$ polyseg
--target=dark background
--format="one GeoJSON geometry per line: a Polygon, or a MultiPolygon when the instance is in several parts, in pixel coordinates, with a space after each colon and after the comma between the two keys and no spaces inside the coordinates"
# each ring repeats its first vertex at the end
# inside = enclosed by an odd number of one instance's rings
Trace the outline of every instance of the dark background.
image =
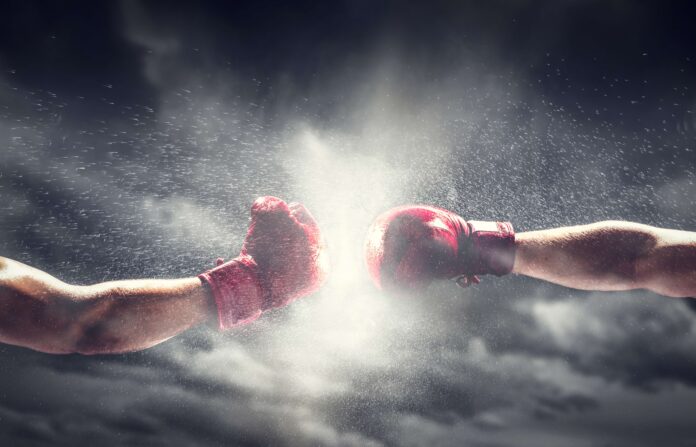
{"type": "Polygon", "coordinates": [[[478,287],[462,291],[450,284],[437,284],[419,301],[399,301],[378,295],[360,267],[360,244],[366,227],[378,212],[398,204],[423,201],[455,210],[468,218],[511,220],[520,231],[614,219],[695,230],[696,62],[694,16],[690,2],[571,1],[459,2],[18,2],[3,5],[0,30],[0,254],[39,267],[66,281],[83,284],[122,278],[192,276],[209,267],[214,257],[239,251],[251,200],[266,193],[306,203],[323,225],[331,243],[334,274],[323,292],[224,335],[199,327],[148,351],[118,356],[52,356],[4,345],[0,347],[0,441],[5,445],[527,445],[612,446],[695,445],[696,319],[689,300],[673,300],[647,293],[591,293],[571,290],[520,277],[488,278],[478,287]]]}

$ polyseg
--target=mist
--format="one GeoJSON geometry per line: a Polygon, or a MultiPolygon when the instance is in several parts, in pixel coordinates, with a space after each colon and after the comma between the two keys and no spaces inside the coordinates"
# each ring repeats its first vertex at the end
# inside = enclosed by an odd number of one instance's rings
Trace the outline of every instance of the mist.
{"type": "Polygon", "coordinates": [[[193,276],[240,252],[253,199],[264,194],[304,203],[322,226],[330,250],[332,274],[320,292],[262,316],[257,322],[222,334],[200,326],[147,351],[117,356],[51,356],[2,345],[0,439],[12,445],[265,445],[390,446],[687,445],[696,438],[690,415],[696,396],[696,318],[686,303],[645,292],[587,294],[522,277],[486,278],[478,286],[463,290],[450,282],[435,283],[423,296],[408,299],[381,295],[370,282],[361,256],[365,231],[376,215],[393,206],[422,203],[450,209],[471,220],[511,220],[517,232],[615,219],[694,230],[694,47],[674,31],[687,22],[676,5],[667,17],[653,17],[652,7],[613,2],[569,2],[409,5],[351,2],[334,6],[265,4],[234,9],[213,3],[200,6],[127,1],[105,9],[84,5],[76,30],[67,26],[70,17],[36,5],[16,8],[0,60],[0,254],[48,271],[62,280],[82,284],[125,278],[193,276]],[[37,33],[20,45],[19,28],[34,24],[37,33]],[[654,31],[651,39],[623,37],[640,28],[654,31]]]}

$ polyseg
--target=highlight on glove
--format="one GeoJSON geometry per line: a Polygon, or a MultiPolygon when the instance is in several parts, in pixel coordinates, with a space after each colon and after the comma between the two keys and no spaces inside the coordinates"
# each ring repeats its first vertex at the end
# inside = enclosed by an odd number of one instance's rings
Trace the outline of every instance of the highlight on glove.
{"type": "Polygon", "coordinates": [[[430,206],[413,205],[394,208],[377,217],[368,230],[364,252],[367,269],[377,288],[387,291],[422,291],[435,279],[453,279],[463,286],[479,282],[478,275],[492,274],[502,276],[512,271],[515,254],[515,237],[512,225],[508,222],[465,221],[462,217],[448,210],[430,206]]]}
{"type": "Polygon", "coordinates": [[[299,298],[317,291],[325,281],[329,270],[328,257],[324,240],[318,225],[308,210],[299,203],[286,204],[283,200],[269,195],[257,199],[251,207],[251,218],[249,228],[239,256],[199,275],[200,279],[209,285],[218,309],[219,325],[221,330],[255,321],[267,309],[284,306],[299,298]]]}

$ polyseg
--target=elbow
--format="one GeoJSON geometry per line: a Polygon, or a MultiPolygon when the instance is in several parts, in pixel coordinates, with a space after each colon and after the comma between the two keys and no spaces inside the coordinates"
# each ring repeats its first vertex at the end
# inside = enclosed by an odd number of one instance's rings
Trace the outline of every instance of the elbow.
{"type": "Polygon", "coordinates": [[[647,289],[661,295],[674,298],[696,297],[696,254],[679,253],[669,248],[662,249],[657,249],[651,256],[647,256],[639,261],[637,268],[637,280],[642,288],[647,289]]]}
{"type": "Polygon", "coordinates": [[[28,342],[21,344],[41,352],[56,354],[99,354],[100,342],[94,343],[88,342],[91,333],[95,332],[92,328],[92,322],[93,316],[92,307],[88,301],[81,300],[74,293],[64,292],[51,297],[47,297],[40,311],[33,316],[37,329],[28,342]]]}
{"type": "Polygon", "coordinates": [[[56,342],[51,350],[52,353],[89,355],[101,354],[107,352],[107,343],[105,343],[104,336],[100,334],[100,330],[92,324],[83,321],[80,315],[76,315],[55,328],[55,333],[62,335],[56,338],[56,342]]]}
{"type": "Polygon", "coordinates": [[[67,354],[95,355],[119,352],[119,347],[122,343],[114,334],[108,319],[104,318],[110,307],[108,301],[94,298],[72,301],[70,309],[65,319],[65,326],[62,331],[65,335],[63,349],[67,354]]]}
{"type": "Polygon", "coordinates": [[[640,251],[636,255],[633,266],[633,279],[637,288],[646,289],[664,296],[676,298],[692,297],[696,295],[696,244],[670,241],[670,235],[663,230],[648,227],[649,243],[642,245],[640,251]]]}
{"type": "Polygon", "coordinates": [[[108,353],[109,351],[106,349],[104,344],[92,338],[80,336],[72,345],[71,348],[71,353],[83,355],[96,355],[108,353]]]}
{"type": "Polygon", "coordinates": [[[92,355],[121,353],[127,351],[123,346],[123,342],[110,331],[108,325],[103,322],[90,322],[81,324],[74,330],[75,336],[70,347],[72,352],[81,355],[92,355]]]}

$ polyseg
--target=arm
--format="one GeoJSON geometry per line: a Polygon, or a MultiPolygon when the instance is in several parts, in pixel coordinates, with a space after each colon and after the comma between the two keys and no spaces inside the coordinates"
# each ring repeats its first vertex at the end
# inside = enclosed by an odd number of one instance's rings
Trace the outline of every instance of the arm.
{"type": "Polygon", "coordinates": [[[691,232],[658,228],[640,224],[618,221],[607,221],[593,224],[521,233],[516,235],[516,255],[513,272],[541,279],[569,287],[588,290],[627,290],[644,288],[660,294],[675,297],[696,296],[696,232],[691,232]]]}
{"type": "Polygon", "coordinates": [[[69,285],[41,271],[0,256],[0,342],[22,346],[49,353],[76,353],[89,354],[126,352],[148,348],[211,318],[216,319],[221,330],[251,322],[267,310],[283,306],[318,289],[326,278],[328,266],[324,243],[318,225],[306,208],[298,203],[287,204],[279,198],[265,196],[256,200],[252,206],[250,226],[240,255],[227,263],[218,262],[218,266],[193,278],[166,280],[135,280],[110,282],[88,286],[69,285]]]}
{"type": "Polygon", "coordinates": [[[153,346],[193,326],[203,322],[215,314],[211,299],[198,278],[163,280],[135,280],[108,282],[89,286],[75,286],[64,283],[44,272],[15,261],[0,257],[0,342],[22,346],[48,353],[72,353],[91,354],[128,352],[153,346]]]}

